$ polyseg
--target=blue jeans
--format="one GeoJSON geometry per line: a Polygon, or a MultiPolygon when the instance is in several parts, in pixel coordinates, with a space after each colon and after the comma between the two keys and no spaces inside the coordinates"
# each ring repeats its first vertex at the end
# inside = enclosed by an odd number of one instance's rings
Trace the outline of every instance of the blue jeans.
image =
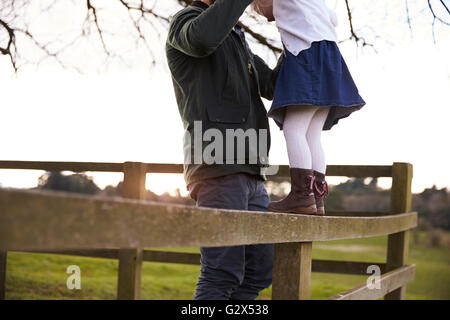
{"type": "MultiPolygon", "coordinates": [[[[270,286],[272,281],[273,253],[273,244],[262,244],[260,245],[251,245],[219,247],[201,247],[201,273],[199,277],[194,298],[196,300],[255,300],[260,291],[270,286]]],[[[189,188],[191,197],[197,202],[197,206],[227,209],[255,211],[267,211],[269,200],[263,181],[254,176],[246,174],[235,174],[226,176],[192,183],[189,188]]]]}

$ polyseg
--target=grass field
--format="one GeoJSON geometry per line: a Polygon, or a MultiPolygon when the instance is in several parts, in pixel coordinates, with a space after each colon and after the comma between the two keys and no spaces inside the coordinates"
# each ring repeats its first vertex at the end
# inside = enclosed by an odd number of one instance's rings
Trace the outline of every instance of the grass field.
{"type": "MultiPolygon", "coordinates": [[[[7,299],[115,299],[116,295],[118,262],[114,260],[43,254],[37,254],[10,252],[8,256],[7,283],[7,299]],[[66,270],[69,265],[78,265],[81,270],[81,290],[68,290],[66,286],[67,277],[66,270]]],[[[408,264],[416,264],[416,276],[414,281],[407,286],[407,299],[450,299],[450,251],[446,249],[429,248],[411,245],[408,264]]],[[[142,273],[142,299],[192,299],[199,271],[199,266],[169,264],[145,262],[142,273]]],[[[386,237],[320,243],[313,243],[313,258],[318,259],[351,260],[356,261],[384,262],[386,254],[386,237]]],[[[365,282],[367,277],[359,276],[313,273],[312,280],[312,299],[325,299],[365,282]]],[[[271,287],[261,293],[260,299],[270,299],[271,293],[271,287]]],[[[178,248],[170,250],[177,251],[198,252],[197,248],[178,248]]]]}

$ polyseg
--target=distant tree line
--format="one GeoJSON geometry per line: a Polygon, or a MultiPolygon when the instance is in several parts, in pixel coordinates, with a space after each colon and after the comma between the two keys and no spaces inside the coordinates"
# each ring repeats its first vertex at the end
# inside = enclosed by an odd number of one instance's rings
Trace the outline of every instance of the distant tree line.
{"type": "Polygon", "coordinates": [[[64,175],[60,172],[48,172],[39,177],[38,182],[38,189],[49,190],[53,190],[71,192],[94,195],[101,191],[101,190],[95,183],[92,178],[84,174],[80,174],[64,175]]]}

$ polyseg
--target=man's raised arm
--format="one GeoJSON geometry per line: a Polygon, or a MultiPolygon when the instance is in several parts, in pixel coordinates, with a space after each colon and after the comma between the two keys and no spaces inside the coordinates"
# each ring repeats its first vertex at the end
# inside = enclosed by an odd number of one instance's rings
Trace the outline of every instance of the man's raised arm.
{"type": "Polygon", "coordinates": [[[214,4],[202,12],[195,10],[184,10],[175,16],[170,25],[168,39],[168,44],[190,56],[197,57],[204,57],[209,55],[215,51],[217,47],[221,44],[231,31],[247,7],[253,0],[216,0],[214,4]]]}

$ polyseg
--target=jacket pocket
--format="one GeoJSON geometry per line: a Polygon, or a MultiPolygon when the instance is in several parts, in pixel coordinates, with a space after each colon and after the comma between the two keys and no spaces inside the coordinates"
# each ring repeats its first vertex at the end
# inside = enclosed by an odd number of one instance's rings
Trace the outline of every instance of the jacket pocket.
{"type": "Polygon", "coordinates": [[[246,123],[249,114],[251,101],[250,96],[250,91],[245,80],[245,75],[239,74],[235,65],[229,63],[227,66],[226,78],[222,90],[218,94],[219,99],[217,105],[211,104],[207,106],[208,117],[211,122],[228,123],[246,123]]]}

